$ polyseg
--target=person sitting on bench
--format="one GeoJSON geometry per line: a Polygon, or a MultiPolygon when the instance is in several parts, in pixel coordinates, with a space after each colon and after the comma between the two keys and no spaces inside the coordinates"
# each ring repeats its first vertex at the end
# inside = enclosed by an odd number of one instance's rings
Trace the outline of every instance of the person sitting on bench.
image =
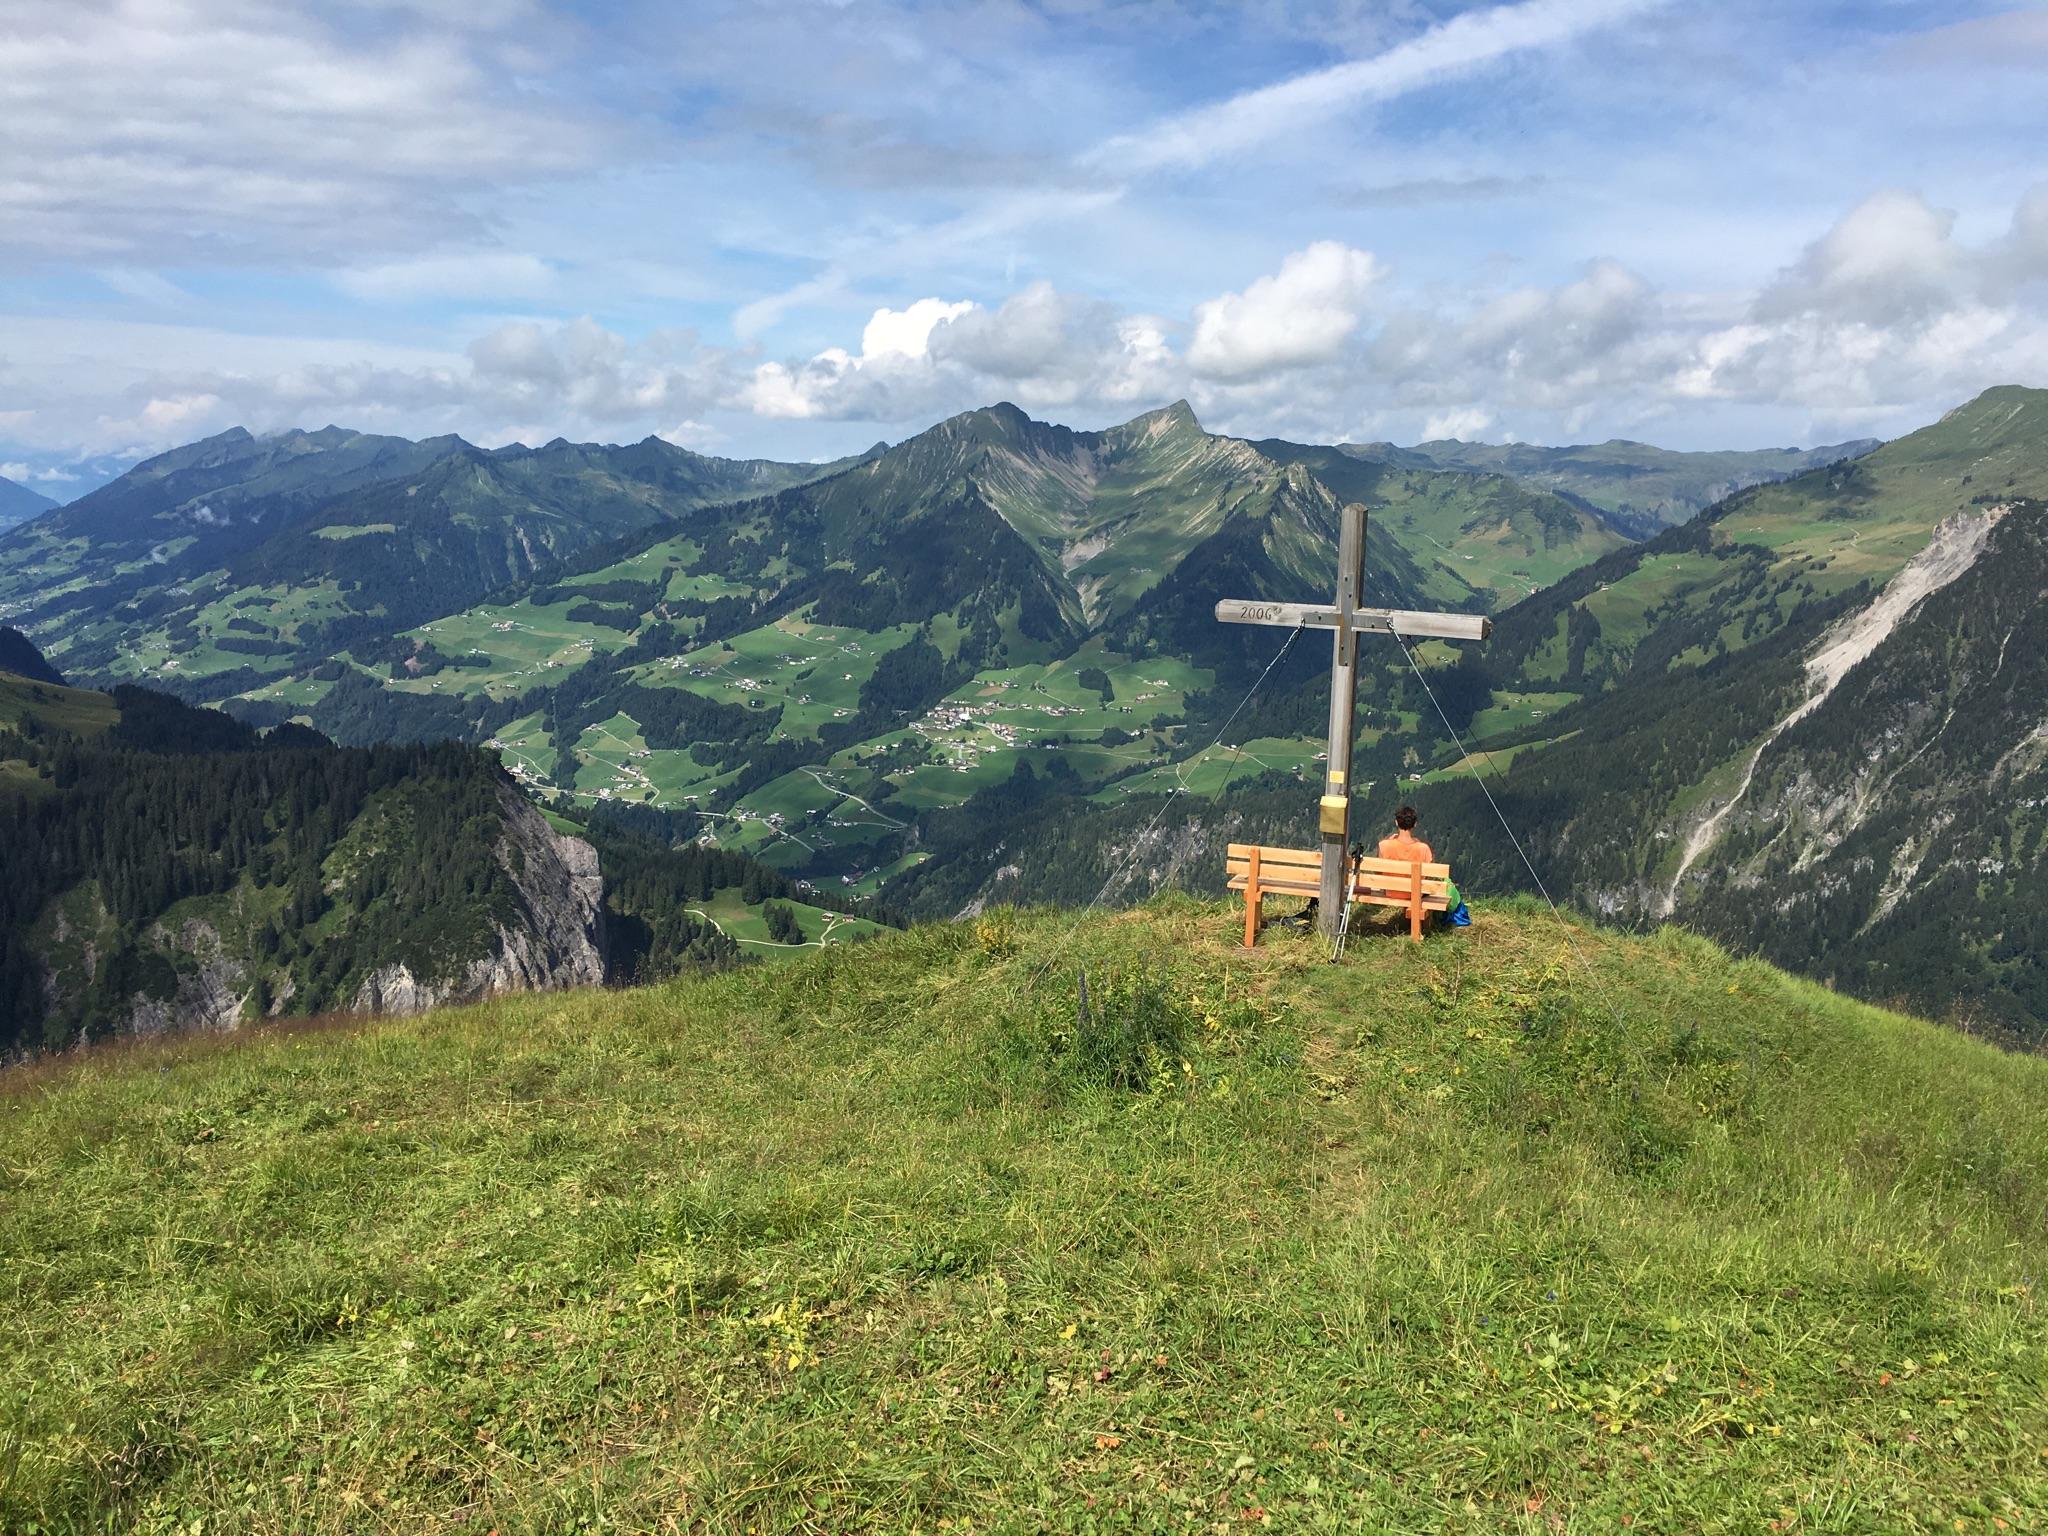
{"type": "Polygon", "coordinates": [[[1419,819],[1418,814],[1411,806],[1403,805],[1395,814],[1396,832],[1379,840],[1378,856],[1383,859],[1394,859],[1423,864],[1436,862],[1430,845],[1415,836],[1414,831],[1419,819]]]}
{"type": "MultiPolygon", "coordinates": [[[[1396,832],[1380,841],[1379,856],[1383,859],[1398,859],[1420,864],[1436,863],[1432,847],[1415,836],[1414,831],[1419,819],[1418,814],[1411,806],[1403,805],[1396,813],[1396,832]]],[[[1447,910],[1439,915],[1445,926],[1468,927],[1471,919],[1456,885],[1446,878],[1447,910]]]]}

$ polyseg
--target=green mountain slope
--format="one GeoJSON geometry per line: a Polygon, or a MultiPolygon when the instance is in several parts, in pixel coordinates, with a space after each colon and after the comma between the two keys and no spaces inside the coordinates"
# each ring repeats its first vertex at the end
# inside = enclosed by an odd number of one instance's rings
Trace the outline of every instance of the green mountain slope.
{"type": "MultiPolygon", "coordinates": [[[[1362,825],[1377,829],[1410,800],[1471,890],[1527,889],[1531,875],[1495,816],[1496,802],[1552,894],[1622,922],[1679,918],[1844,987],[2020,1043],[2048,1040],[2038,890],[2048,872],[2042,817],[2040,592],[2048,588],[2048,392],[1999,389],[1862,459],[1738,494],[1693,523],[1602,559],[1502,613],[1483,651],[1420,646],[1416,655],[1473,754],[1462,759],[1398,647],[1366,647],[1355,780],[1362,825]]],[[[1088,901],[1120,872],[1132,894],[1166,883],[1215,890],[1227,841],[1252,837],[1295,845],[1313,834],[1312,764],[1287,739],[1312,746],[1325,696],[1313,678],[1248,714],[1243,755],[1218,752],[1206,777],[1179,766],[1076,799],[1029,795],[977,800],[960,822],[927,825],[917,868],[898,877],[892,896],[911,910],[948,913],[987,899],[1088,901]],[[1155,832],[1160,790],[1192,787],[1155,832]]]]}
{"type": "Polygon", "coordinates": [[[1389,444],[1344,445],[1341,451],[1369,461],[1404,467],[1431,467],[1506,475],[1527,486],[1560,494],[1601,513],[1613,526],[1638,539],[1687,520],[1714,503],[1750,486],[1784,479],[1830,463],[1857,458],[1879,446],[1877,440],[1858,440],[1814,448],[1684,452],[1616,438],[1602,444],[1561,447],[1437,440],[1402,449],[1389,444]]]}
{"type": "Polygon", "coordinates": [[[659,976],[865,938],[879,928],[826,896],[808,894],[738,853],[681,847],[620,819],[550,826],[485,751],[454,745],[340,749],[299,725],[261,734],[229,717],[123,684],[107,695],[0,671],[0,1061],[107,1036],[234,1027],[272,1014],[414,1010],[451,998],[659,976]]]}
{"type": "Polygon", "coordinates": [[[1114,917],[1005,919],[921,929],[814,962],[634,991],[507,999],[411,1021],[84,1057],[0,1082],[0,1524],[10,1529],[391,1529],[998,1530],[1751,1530],[1777,1522],[1846,1530],[2024,1529],[2048,1500],[2048,1325],[2036,1300],[2048,1157],[2048,1066],[1844,1000],[1684,935],[1573,934],[1519,906],[1422,945],[1361,934],[1336,968],[1317,943],[1279,938],[1245,955],[1227,907],[1181,903],[1114,917]]]}
{"type": "Polygon", "coordinates": [[[1365,502],[1374,512],[1370,537],[1395,540],[1427,573],[1422,590],[1432,604],[1494,609],[1508,605],[1631,541],[1598,515],[1547,489],[1533,489],[1517,474],[1490,471],[1450,473],[1364,458],[1350,448],[1311,447],[1265,440],[1255,446],[1277,460],[1304,465],[1343,502],[1365,502]]]}
{"type": "MultiPolygon", "coordinates": [[[[1010,777],[1029,758],[1083,792],[1154,772],[1262,668],[1278,638],[1216,626],[1212,607],[1221,596],[1300,596],[1328,589],[1340,494],[1386,491],[1399,505],[1382,515],[1367,553],[1372,598],[1398,606],[1489,607],[1622,541],[1578,507],[1498,477],[1403,471],[1382,488],[1379,471],[1329,451],[1205,434],[1183,402],[1098,433],[1038,423],[1007,404],[967,413],[824,479],[613,538],[475,605],[349,645],[346,653],[263,680],[223,675],[235,711],[266,723],[301,716],[339,739],[360,742],[445,735],[499,743],[517,774],[587,805],[619,800],[699,813],[705,831],[793,871],[871,890],[913,860],[920,819],[1010,777]]],[[[1279,679],[1297,684],[1316,669],[1306,646],[1279,679]]]]}
{"type": "Polygon", "coordinates": [[[2048,609],[2048,501],[2016,502],[1988,534],[1966,570],[1922,601],[1829,693],[1787,727],[1776,724],[1736,785],[1711,799],[1710,821],[1687,823],[1690,876],[1672,894],[1684,918],[1774,957],[1818,962],[1845,987],[1865,995],[1910,998],[1922,1008],[1952,1010],[1968,1024],[2040,1040],[2048,1014],[2048,825],[2048,609]],[[1766,920],[1757,896],[1781,891],[1766,920]]]}
{"type": "Polygon", "coordinates": [[[715,503],[773,491],[831,468],[705,458],[655,439],[621,449],[566,444],[484,451],[452,437],[415,442],[330,429],[257,438],[237,429],[146,462],[113,483],[0,540],[0,608],[73,672],[101,679],[147,678],[197,699],[211,699],[457,607],[594,544],[715,503]]]}
{"type": "MultiPolygon", "coordinates": [[[[1589,905],[1618,916],[1679,916],[1849,987],[2025,1042],[2048,1038],[2048,1002],[2032,891],[2047,873],[2040,841],[2040,642],[2029,637],[2045,579],[2041,545],[2048,532],[2048,392],[2002,387],[1861,459],[1739,494],[1694,524],[1589,568],[1502,618],[1486,663],[1501,689],[1478,727],[1499,746],[1559,739],[1558,745],[1519,754],[1499,796],[1557,881],[1589,905]]],[[[1492,813],[1469,788],[1445,806],[1470,836],[1491,832],[1492,813]]],[[[1524,878],[1503,858],[1499,878],[1524,878]]]]}
{"type": "Polygon", "coordinates": [[[1991,390],[1934,425],[1893,441],[1863,458],[1734,495],[1694,523],[1581,570],[1501,619],[1488,662],[1513,683],[1592,690],[1634,673],[1660,673],[1735,652],[1770,635],[1801,612],[1838,604],[1880,588],[1926,547],[1940,524],[1953,517],[1974,517],[2005,500],[2048,493],[2048,390],[1991,390]]]}

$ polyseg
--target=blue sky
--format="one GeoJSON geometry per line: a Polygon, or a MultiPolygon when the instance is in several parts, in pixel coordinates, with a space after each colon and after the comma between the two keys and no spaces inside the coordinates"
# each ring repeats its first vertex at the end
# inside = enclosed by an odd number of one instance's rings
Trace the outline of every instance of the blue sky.
{"type": "Polygon", "coordinates": [[[541,1],[7,0],[0,45],[0,471],[62,498],[133,457],[224,428],[341,424],[414,436],[454,429],[482,442],[663,437],[721,454],[826,458],[1001,397],[1072,425],[1102,425],[1185,395],[1213,430],[1327,440],[1455,435],[1560,442],[1629,435],[1684,447],[1805,443],[1905,431],[1994,382],[2048,383],[2048,11],[1965,5],[1654,4],[1652,0],[1191,4],[1000,0],[561,5],[541,1]]]}

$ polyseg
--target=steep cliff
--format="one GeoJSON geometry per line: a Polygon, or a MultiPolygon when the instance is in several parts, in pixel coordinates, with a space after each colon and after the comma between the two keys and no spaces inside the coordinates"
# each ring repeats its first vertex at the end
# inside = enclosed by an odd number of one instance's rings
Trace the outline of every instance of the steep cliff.
{"type": "Polygon", "coordinates": [[[129,688],[111,694],[57,687],[0,672],[0,1059],[111,1036],[232,1028],[243,1019],[346,1011],[406,1011],[509,991],[597,984],[605,980],[607,937],[598,853],[587,843],[557,834],[486,751],[454,745],[343,749],[298,726],[262,734],[221,714],[129,688]]]}
{"type": "Polygon", "coordinates": [[[1730,808],[1678,909],[1680,918],[1870,996],[1898,999],[1988,1032],[2038,1042],[2048,1014],[2048,735],[2048,504],[2027,501],[1986,513],[1980,554],[1915,601],[1819,702],[1760,750],[1746,794],[1730,808]]]}
{"type": "MultiPolygon", "coordinates": [[[[500,783],[495,794],[498,826],[490,854],[502,884],[462,922],[449,924],[447,912],[402,914],[402,924],[354,923],[334,912],[325,921],[327,948],[349,954],[342,994],[306,998],[307,975],[335,969],[315,948],[307,967],[286,950],[271,953],[265,925],[274,920],[274,894],[246,879],[218,897],[189,899],[133,932],[111,912],[97,880],[74,888],[53,903],[35,932],[46,1007],[56,1018],[80,1017],[91,1036],[230,1030],[252,1018],[309,1011],[400,1014],[507,993],[603,984],[605,977],[604,887],[597,853],[586,841],[558,834],[512,784],[500,783]],[[429,945],[393,941],[431,916],[445,931],[429,945]]],[[[367,807],[351,829],[352,839],[376,838],[380,853],[399,851],[411,823],[386,800],[367,807]]],[[[344,877],[331,872],[363,851],[347,837],[329,862],[331,883],[339,894],[344,877]]]]}
{"type": "Polygon", "coordinates": [[[604,887],[596,850],[582,840],[555,832],[533,805],[508,784],[501,790],[504,823],[494,854],[510,881],[516,910],[492,923],[484,949],[434,975],[417,975],[403,960],[380,965],[363,978],[350,1004],[353,1012],[407,1014],[451,1002],[464,1002],[508,992],[546,990],[601,984],[605,979],[604,887]]]}

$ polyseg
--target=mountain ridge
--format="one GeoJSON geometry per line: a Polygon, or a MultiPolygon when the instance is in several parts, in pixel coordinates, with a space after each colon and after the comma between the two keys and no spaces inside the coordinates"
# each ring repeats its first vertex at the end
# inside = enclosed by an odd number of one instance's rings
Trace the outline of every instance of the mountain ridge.
{"type": "MultiPolygon", "coordinates": [[[[1460,715],[1463,752],[1449,741],[1404,657],[1361,660],[1364,733],[1353,767],[1365,826],[1412,799],[1472,890],[1528,888],[1531,877],[1496,820],[1496,807],[1552,893],[1619,923],[1655,923],[1675,918],[1871,997],[1895,1001],[2024,1048],[2048,1043],[2048,995],[2038,959],[2048,948],[2027,890],[2048,878],[2040,698],[2048,697],[2037,597],[2048,585],[2048,392],[2002,387],[1863,457],[1739,492],[1692,522],[1604,556],[1496,615],[1492,641],[1476,653],[1416,648],[1436,700],[1460,715]],[[1813,669],[1860,624],[1856,651],[1826,660],[1828,692],[1816,695],[1813,669]]],[[[1147,834],[1149,807],[1037,807],[1033,818],[991,829],[1006,845],[999,870],[959,845],[906,878],[898,898],[924,911],[990,900],[1066,899],[1128,861],[1138,890],[1164,882],[1213,889],[1225,841],[1289,842],[1303,836],[1308,795],[1274,776],[1214,812],[1192,802],[1178,831],[1147,834]]],[[[1260,732],[1314,731],[1321,701],[1313,680],[1260,732]]]]}
{"type": "Polygon", "coordinates": [[[1339,452],[1411,467],[1419,465],[1505,473],[1533,487],[1555,491],[1596,513],[1635,540],[1683,522],[1748,486],[1783,479],[1824,464],[1862,456],[1880,446],[1880,439],[1859,439],[1822,447],[1692,451],[1670,450],[1632,439],[1611,438],[1601,443],[1555,446],[1439,439],[1400,448],[1390,443],[1342,444],[1339,452]]]}

